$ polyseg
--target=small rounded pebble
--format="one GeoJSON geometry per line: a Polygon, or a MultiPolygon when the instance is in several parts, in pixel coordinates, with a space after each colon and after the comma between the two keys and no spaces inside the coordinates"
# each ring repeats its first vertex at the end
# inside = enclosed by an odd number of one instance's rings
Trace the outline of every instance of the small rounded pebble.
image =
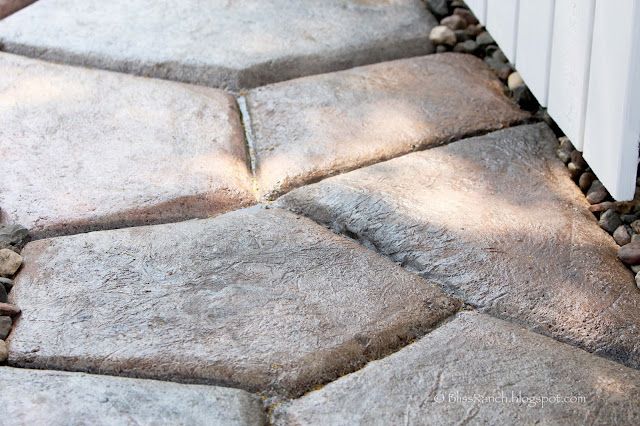
{"type": "Polygon", "coordinates": [[[593,173],[589,172],[585,172],[580,176],[579,181],[579,186],[582,191],[585,192],[590,188],[592,183],[596,180],[596,176],[593,173]]]}
{"type": "Polygon", "coordinates": [[[9,249],[0,249],[0,276],[8,277],[14,275],[19,268],[22,263],[22,258],[20,255],[9,249]]]}
{"type": "Polygon", "coordinates": [[[571,162],[569,162],[567,166],[571,179],[575,179],[581,175],[582,169],[578,167],[575,163],[571,162]]]}
{"type": "Polygon", "coordinates": [[[16,306],[11,304],[5,303],[0,303],[0,315],[4,315],[13,316],[17,315],[22,311],[16,306]]]}
{"type": "Polygon", "coordinates": [[[476,37],[477,36],[484,31],[486,31],[483,29],[485,28],[480,25],[475,25],[471,24],[473,25],[469,25],[466,30],[472,37],[476,37]]]}
{"type": "Polygon", "coordinates": [[[453,12],[454,15],[458,15],[462,18],[469,24],[477,25],[479,22],[477,18],[475,16],[470,10],[462,8],[455,8],[453,12]]]}
{"type": "Polygon", "coordinates": [[[469,34],[467,30],[456,30],[454,32],[456,36],[457,41],[460,42],[464,42],[471,39],[471,35],[469,34]]]}
{"type": "Polygon", "coordinates": [[[8,357],[8,349],[4,340],[0,340],[0,363],[3,363],[7,361],[8,357]]]}
{"type": "Polygon", "coordinates": [[[608,210],[603,213],[600,218],[599,223],[601,227],[608,232],[612,233],[618,229],[622,224],[622,222],[619,215],[616,211],[612,209],[613,210],[608,210]]]}
{"type": "Polygon", "coordinates": [[[618,245],[623,246],[631,242],[631,236],[628,232],[626,227],[623,225],[621,225],[614,231],[613,236],[614,239],[618,245]]]}
{"type": "Polygon", "coordinates": [[[510,90],[515,90],[515,88],[525,84],[519,72],[514,72],[509,75],[508,80],[508,86],[510,90]]]}
{"type": "Polygon", "coordinates": [[[12,322],[11,318],[8,316],[0,316],[0,340],[2,340],[6,339],[9,334],[11,330],[12,322]]]}
{"type": "Polygon", "coordinates": [[[485,47],[495,43],[494,39],[491,36],[488,32],[484,31],[477,36],[476,41],[480,47],[485,47]]]}
{"type": "Polygon", "coordinates": [[[637,239],[633,240],[629,243],[619,248],[618,253],[618,257],[625,263],[629,265],[636,265],[640,264],[640,240],[637,239]]]}
{"type": "Polygon", "coordinates": [[[592,204],[597,204],[605,200],[608,195],[608,193],[602,184],[599,180],[595,180],[592,184],[587,193],[587,200],[592,204]]]}
{"type": "Polygon", "coordinates": [[[466,29],[468,25],[467,21],[459,15],[452,15],[442,19],[439,24],[445,26],[453,30],[457,30],[466,29]]]}
{"type": "Polygon", "coordinates": [[[640,289],[640,273],[637,273],[635,277],[636,284],[639,289],[640,289]]]}
{"type": "Polygon", "coordinates": [[[445,26],[436,26],[431,30],[429,38],[432,43],[436,45],[440,45],[443,44],[451,46],[455,45],[457,41],[455,33],[449,28],[445,26]]]}

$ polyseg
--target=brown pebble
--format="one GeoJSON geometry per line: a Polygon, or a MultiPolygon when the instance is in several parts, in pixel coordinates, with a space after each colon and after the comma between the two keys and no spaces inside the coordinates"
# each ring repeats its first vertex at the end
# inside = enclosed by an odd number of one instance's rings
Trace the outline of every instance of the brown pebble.
{"type": "Polygon", "coordinates": [[[465,19],[458,15],[452,15],[442,19],[440,22],[441,25],[446,26],[452,30],[459,30],[467,28],[468,24],[465,19]]]}
{"type": "Polygon", "coordinates": [[[17,315],[21,312],[20,308],[14,305],[6,303],[0,303],[0,315],[4,315],[13,316],[17,315]]]}
{"type": "Polygon", "coordinates": [[[613,202],[605,202],[601,203],[590,205],[588,210],[594,213],[597,212],[603,212],[615,208],[615,203],[613,202]]]}
{"type": "Polygon", "coordinates": [[[640,234],[640,220],[636,220],[630,224],[631,228],[636,234],[640,234]]]}
{"type": "Polygon", "coordinates": [[[606,199],[608,195],[607,191],[599,180],[596,179],[592,184],[589,189],[586,197],[590,204],[596,204],[600,203],[606,199]]]}
{"type": "Polygon", "coordinates": [[[457,15],[461,17],[469,24],[477,25],[479,22],[478,20],[473,13],[469,10],[461,8],[455,8],[453,12],[454,15],[457,15]]]}
{"type": "Polygon", "coordinates": [[[583,169],[579,168],[575,163],[571,162],[567,165],[571,179],[576,179],[581,173],[583,169]]]}
{"type": "Polygon", "coordinates": [[[584,172],[580,177],[579,182],[579,186],[582,191],[585,192],[589,189],[594,180],[596,180],[596,176],[593,173],[589,172],[584,172]]]}
{"type": "Polygon", "coordinates": [[[8,349],[4,340],[0,340],[0,363],[4,363],[8,358],[8,349]]]}
{"type": "Polygon", "coordinates": [[[626,227],[623,225],[621,225],[614,231],[613,236],[614,239],[618,245],[623,246],[630,243],[631,241],[631,236],[628,231],[626,227]]]}
{"type": "Polygon", "coordinates": [[[579,150],[574,150],[571,154],[571,162],[572,162],[578,167],[584,169],[582,170],[587,169],[588,165],[584,159],[582,154],[579,150]]]}
{"type": "Polygon", "coordinates": [[[484,31],[485,31],[484,27],[481,25],[469,25],[466,30],[472,37],[475,37],[484,31]]]}
{"type": "Polygon", "coordinates": [[[640,264],[640,240],[635,239],[630,243],[623,246],[618,250],[618,257],[625,263],[631,265],[635,265],[640,264]]]}

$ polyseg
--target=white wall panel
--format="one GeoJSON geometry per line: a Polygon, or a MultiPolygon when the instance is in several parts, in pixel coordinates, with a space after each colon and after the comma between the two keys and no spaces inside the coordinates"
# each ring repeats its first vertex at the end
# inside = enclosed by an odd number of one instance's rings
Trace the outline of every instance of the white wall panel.
{"type": "Polygon", "coordinates": [[[584,139],[584,157],[615,199],[622,200],[631,200],[634,194],[640,132],[640,0],[597,0],[595,13],[584,139]]]}
{"type": "Polygon", "coordinates": [[[487,0],[487,11],[486,26],[492,36],[511,63],[516,63],[516,55],[518,27],[518,16],[519,0],[487,0]]]}
{"type": "MultiPolygon", "coordinates": [[[[555,5],[552,44],[548,102],[548,112],[577,148],[582,150],[584,139],[584,128],[589,77],[589,72],[595,0],[556,0],[555,5]]],[[[608,2],[613,0],[604,0],[608,2]]]]}
{"type": "Polygon", "coordinates": [[[547,107],[548,86],[551,56],[551,48],[555,0],[520,0],[519,11],[516,67],[526,84],[542,106],[547,107]]]}

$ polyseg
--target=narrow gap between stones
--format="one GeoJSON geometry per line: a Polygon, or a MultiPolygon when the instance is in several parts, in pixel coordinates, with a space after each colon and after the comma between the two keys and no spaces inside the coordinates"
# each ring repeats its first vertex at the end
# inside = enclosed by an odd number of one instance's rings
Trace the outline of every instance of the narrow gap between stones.
{"type": "Polygon", "coordinates": [[[258,190],[258,186],[256,170],[256,153],[255,153],[253,137],[251,126],[250,116],[247,107],[245,95],[243,91],[236,99],[240,115],[245,137],[245,142],[247,147],[248,163],[250,167],[252,175],[253,191],[257,198],[258,190]]]}

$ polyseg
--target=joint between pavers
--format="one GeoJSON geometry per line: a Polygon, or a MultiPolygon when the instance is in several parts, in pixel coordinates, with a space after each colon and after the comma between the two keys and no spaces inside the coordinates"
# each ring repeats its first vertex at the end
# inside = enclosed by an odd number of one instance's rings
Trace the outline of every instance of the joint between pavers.
{"type": "Polygon", "coordinates": [[[250,115],[247,108],[246,99],[244,95],[247,92],[243,92],[235,98],[236,100],[242,123],[247,151],[247,163],[250,168],[252,174],[253,194],[258,198],[258,186],[256,168],[256,156],[251,125],[250,115]]]}

